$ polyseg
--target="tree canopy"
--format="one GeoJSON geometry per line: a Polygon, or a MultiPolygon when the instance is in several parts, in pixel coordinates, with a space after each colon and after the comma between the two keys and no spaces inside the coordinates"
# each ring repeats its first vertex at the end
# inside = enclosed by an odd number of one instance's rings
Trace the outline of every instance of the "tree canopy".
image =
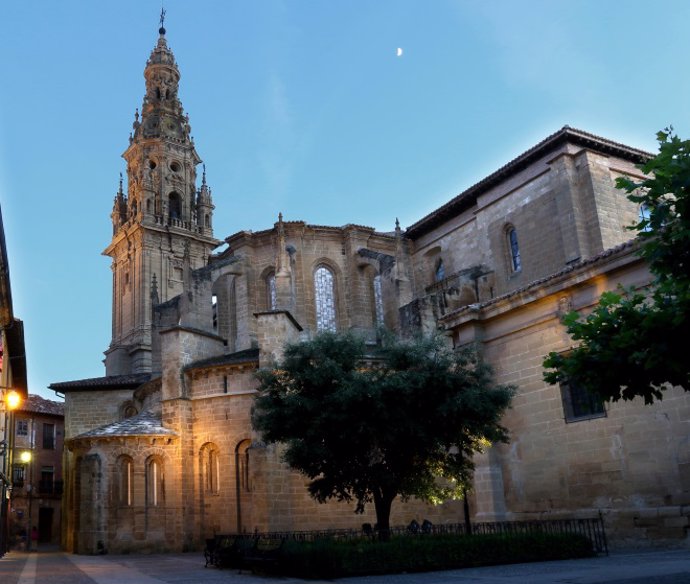
{"type": "Polygon", "coordinates": [[[374,355],[367,355],[367,347],[362,340],[350,334],[322,333],[310,341],[286,346],[283,361],[273,369],[259,372],[260,386],[252,415],[253,424],[266,441],[284,443],[286,464],[309,477],[308,491],[319,503],[331,499],[356,502],[356,512],[363,512],[366,504],[374,502],[379,530],[388,532],[391,506],[396,496],[437,502],[462,496],[469,487],[473,468],[472,455],[494,442],[507,441],[507,431],[499,422],[513,395],[513,387],[494,385],[489,367],[472,350],[452,351],[438,338],[419,339],[407,342],[388,337],[374,355]]]}
{"type": "Polygon", "coordinates": [[[654,278],[650,289],[640,291],[624,289],[604,293],[595,309],[585,318],[575,312],[567,314],[564,321],[571,337],[580,344],[568,354],[550,353],[544,363],[546,380],[553,383],[567,379],[601,395],[607,401],[630,400],[641,395],[648,404],[663,397],[663,391],[670,383],[690,391],[690,362],[686,345],[690,331],[690,141],[680,139],[670,128],[657,134],[659,154],[639,167],[648,178],[638,181],[625,177],[617,179],[617,186],[627,192],[627,198],[641,206],[640,221],[630,228],[637,232],[640,243],[640,253],[647,261],[654,278]]]}

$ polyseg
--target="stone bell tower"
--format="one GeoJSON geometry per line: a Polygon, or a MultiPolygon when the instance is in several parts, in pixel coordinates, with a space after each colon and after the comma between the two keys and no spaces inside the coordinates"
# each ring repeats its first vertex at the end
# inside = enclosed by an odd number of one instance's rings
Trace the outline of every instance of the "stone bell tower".
{"type": "Polygon", "coordinates": [[[213,237],[213,204],[204,169],[201,188],[196,188],[197,166],[201,161],[190,135],[189,117],[185,113],[178,97],[180,74],[172,52],[168,47],[162,17],[158,41],[147,62],[144,73],[146,89],[141,112],[136,111],[128,148],[123,154],[127,167],[127,186],[124,190],[122,176],[112,211],[113,236],[110,244],[102,253],[112,258],[112,341],[105,353],[106,375],[151,372],[151,332],[152,302],[164,302],[181,293],[183,288],[183,272],[206,265],[209,255],[220,242],[213,237]]]}

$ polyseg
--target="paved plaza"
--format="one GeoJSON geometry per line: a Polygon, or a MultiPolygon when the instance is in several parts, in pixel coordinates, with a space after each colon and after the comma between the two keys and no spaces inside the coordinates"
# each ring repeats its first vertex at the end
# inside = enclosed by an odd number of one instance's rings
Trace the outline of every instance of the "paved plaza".
{"type": "MultiPolygon", "coordinates": [[[[54,551],[41,551],[37,553],[11,552],[0,559],[0,584],[7,584],[241,584],[286,584],[303,581],[290,578],[263,577],[231,570],[205,569],[202,554],[131,555],[81,556],[54,551]]],[[[618,552],[606,557],[587,559],[500,566],[415,574],[403,574],[340,579],[336,582],[343,584],[593,584],[601,583],[618,584],[690,584],[690,550],[672,550],[667,551],[618,552]]]]}

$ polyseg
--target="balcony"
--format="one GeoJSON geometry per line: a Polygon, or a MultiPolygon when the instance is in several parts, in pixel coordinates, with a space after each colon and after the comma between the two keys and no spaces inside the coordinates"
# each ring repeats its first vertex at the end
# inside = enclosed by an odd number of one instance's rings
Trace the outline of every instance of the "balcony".
{"type": "Polygon", "coordinates": [[[57,480],[53,481],[51,480],[41,480],[38,484],[38,495],[44,496],[51,495],[61,495],[63,491],[63,480],[57,480]]]}

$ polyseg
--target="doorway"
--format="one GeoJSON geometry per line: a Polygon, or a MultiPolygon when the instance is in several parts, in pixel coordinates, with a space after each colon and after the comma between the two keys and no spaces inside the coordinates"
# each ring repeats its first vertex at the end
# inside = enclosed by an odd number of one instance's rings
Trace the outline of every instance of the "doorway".
{"type": "Polygon", "coordinates": [[[39,510],[38,526],[39,536],[39,543],[52,543],[52,530],[54,509],[42,507],[39,510]]]}

